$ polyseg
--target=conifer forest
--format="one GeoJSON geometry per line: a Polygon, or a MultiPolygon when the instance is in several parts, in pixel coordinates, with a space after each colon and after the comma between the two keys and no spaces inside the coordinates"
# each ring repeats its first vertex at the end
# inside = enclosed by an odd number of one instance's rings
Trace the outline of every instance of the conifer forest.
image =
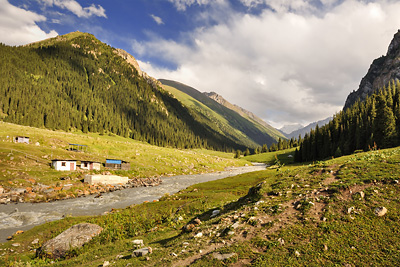
{"type": "Polygon", "coordinates": [[[143,78],[133,66],[116,54],[116,50],[86,33],[71,33],[71,34],[22,47],[13,47],[0,44],[0,115],[0,119],[7,122],[55,130],[93,132],[104,134],[114,134],[147,142],[154,145],[181,148],[205,148],[230,151],[237,148],[246,148],[216,132],[202,123],[203,117],[193,113],[167,92],[143,78]]]}

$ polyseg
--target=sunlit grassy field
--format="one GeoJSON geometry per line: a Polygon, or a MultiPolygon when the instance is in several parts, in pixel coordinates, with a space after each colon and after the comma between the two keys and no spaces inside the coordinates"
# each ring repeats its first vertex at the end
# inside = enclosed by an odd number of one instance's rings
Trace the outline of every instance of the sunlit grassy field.
{"type": "Polygon", "coordinates": [[[59,183],[61,177],[68,177],[74,180],[82,179],[82,172],[62,172],[51,169],[50,164],[52,159],[92,160],[104,163],[107,158],[118,159],[130,162],[131,171],[114,171],[115,173],[133,178],[150,177],[168,175],[187,174],[220,171],[229,166],[244,166],[248,161],[233,159],[234,154],[214,151],[209,151],[204,149],[182,150],[154,146],[144,143],[114,135],[74,132],[68,133],[60,131],[54,131],[0,122],[0,185],[10,187],[31,186],[30,178],[39,183],[49,185],[59,183]],[[83,152],[68,151],[69,143],[86,145],[87,149],[83,152]],[[17,136],[30,136],[30,144],[17,144],[12,141],[17,136]]]}
{"type": "Polygon", "coordinates": [[[291,149],[282,150],[273,152],[271,152],[256,154],[248,156],[241,158],[252,162],[260,162],[272,165],[279,163],[280,164],[290,164],[294,163],[294,154],[295,148],[291,148],[291,149]]]}

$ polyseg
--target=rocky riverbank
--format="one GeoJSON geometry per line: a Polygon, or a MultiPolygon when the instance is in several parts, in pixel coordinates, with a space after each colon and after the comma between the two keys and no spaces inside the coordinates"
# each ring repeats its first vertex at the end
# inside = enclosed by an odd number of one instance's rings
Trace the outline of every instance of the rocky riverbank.
{"type": "Polygon", "coordinates": [[[31,180],[32,186],[23,188],[11,188],[0,187],[0,204],[15,203],[33,203],[48,202],[57,200],[74,199],[72,198],[83,197],[93,195],[101,196],[102,193],[111,192],[124,189],[138,187],[159,186],[163,181],[158,177],[153,178],[136,178],[130,179],[128,183],[124,184],[102,184],[90,185],[86,183],[78,182],[80,183],[70,183],[58,184],[54,186],[50,186],[37,183],[32,178],[31,180]]]}

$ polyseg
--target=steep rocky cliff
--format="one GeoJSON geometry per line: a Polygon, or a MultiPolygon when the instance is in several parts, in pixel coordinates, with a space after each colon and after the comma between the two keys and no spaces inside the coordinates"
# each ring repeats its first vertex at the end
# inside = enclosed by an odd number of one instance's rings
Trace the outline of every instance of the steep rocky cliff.
{"type": "Polygon", "coordinates": [[[381,57],[374,60],[369,69],[367,73],[361,81],[360,85],[357,91],[353,91],[347,98],[345,104],[344,109],[346,109],[352,105],[358,100],[365,100],[366,97],[370,95],[375,91],[383,87],[388,85],[392,81],[396,81],[400,80],[400,29],[394,36],[394,37],[390,44],[386,55],[381,57]]]}

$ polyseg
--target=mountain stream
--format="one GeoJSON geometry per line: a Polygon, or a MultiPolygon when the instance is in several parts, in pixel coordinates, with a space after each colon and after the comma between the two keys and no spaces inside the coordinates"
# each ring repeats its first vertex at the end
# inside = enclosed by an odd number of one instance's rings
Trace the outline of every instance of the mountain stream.
{"type": "Polygon", "coordinates": [[[139,187],[126,189],[102,194],[101,197],[90,196],[58,201],[41,203],[23,203],[0,205],[0,242],[5,242],[7,237],[19,230],[25,231],[43,223],[61,219],[66,216],[99,215],[111,210],[112,208],[117,209],[124,208],[130,205],[143,203],[145,201],[152,201],[160,198],[166,194],[173,194],[192,185],[196,184],[220,179],[244,173],[262,170],[266,168],[265,164],[256,163],[252,166],[230,168],[224,171],[214,173],[190,175],[183,175],[168,177],[162,177],[162,185],[151,187],[139,187]]]}

